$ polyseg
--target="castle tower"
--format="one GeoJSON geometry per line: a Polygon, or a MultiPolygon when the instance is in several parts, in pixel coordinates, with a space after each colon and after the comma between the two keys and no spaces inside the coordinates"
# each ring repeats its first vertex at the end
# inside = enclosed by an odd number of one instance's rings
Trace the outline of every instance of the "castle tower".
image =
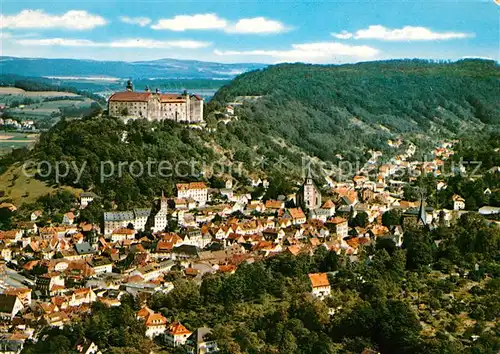
{"type": "Polygon", "coordinates": [[[131,80],[130,79],[127,81],[126,90],[130,92],[133,91],[134,91],[133,84],[131,80]]]}

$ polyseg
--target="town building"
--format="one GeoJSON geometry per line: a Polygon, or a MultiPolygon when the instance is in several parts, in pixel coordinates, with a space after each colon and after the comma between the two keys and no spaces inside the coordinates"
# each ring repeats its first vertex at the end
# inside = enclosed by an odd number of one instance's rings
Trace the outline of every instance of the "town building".
{"type": "Polygon", "coordinates": [[[215,353],[219,352],[219,348],[216,341],[210,338],[212,332],[211,328],[201,327],[194,332],[192,334],[188,339],[188,343],[193,349],[193,354],[206,354],[215,353]]]}
{"type": "Polygon", "coordinates": [[[312,291],[312,295],[318,298],[323,299],[327,297],[331,294],[331,287],[328,278],[327,273],[312,273],[308,275],[311,283],[312,291]]]}
{"type": "Polygon", "coordinates": [[[146,327],[146,336],[152,339],[153,338],[164,333],[166,329],[167,324],[167,320],[162,314],[156,313],[152,310],[147,307],[143,307],[136,313],[137,319],[144,320],[146,327]]]}
{"type": "Polygon", "coordinates": [[[83,209],[85,208],[98,197],[97,196],[95,193],[91,192],[82,192],[80,195],[80,208],[83,209]]]}
{"type": "Polygon", "coordinates": [[[130,79],[127,84],[127,90],[123,92],[118,92],[112,95],[108,101],[108,114],[113,117],[120,117],[126,119],[135,119],[142,118],[150,121],[159,120],[172,120],[177,122],[198,123],[203,121],[203,98],[197,95],[191,95],[186,92],[181,94],[167,93],[160,93],[159,90],[152,92],[148,88],[143,92],[137,92],[133,90],[133,86],[130,79]]]}
{"type": "Polygon", "coordinates": [[[208,199],[208,188],[204,182],[193,182],[189,183],[181,183],[176,185],[177,189],[177,198],[182,199],[188,199],[190,198],[198,202],[200,206],[204,206],[208,199]]]}
{"type": "Polygon", "coordinates": [[[153,213],[152,208],[140,208],[127,211],[121,211],[105,212],[104,215],[102,227],[102,233],[108,237],[112,235],[115,230],[129,228],[130,224],[135,231],[145,231],[151,217],[153,220],[150,225],[152,232],[163,231],[167,225],[167,208],[168,210],[167,199],[162,195],[160,202],[160,207],[156,213],[153,213]]]}
{"type": "Polygon", "coordinates": [[[181,345],[185,345],[189,337],[191,336],[192,332],[187,329],[181,323],[177,322],[173,322],[167,327],[166,334],[166,339],[171,345],[176,346],[181,345]]]}
{"type": "Polygon", "coordinates": [[[348,235],[348,221],[345,219],[341,217],[336,217],[329,219],[326,224],[333,232],[337,234],[338,238],[341,240],[347,237],[348,235]]]}
{"type": "Polygon", "coordinates": [[[154,224],[152,228],[153,232],[163,231],[166,229],[168,221],[167,222],[168,201],[165,197],[163,193],[162,192],[162,196],[160,200],[160,208],[154,217],[154,224]]]}
{"type": "Polygon", "coordinates": [[[0,294],[0,319],[5,320],[12,321],[16,314],[23,309],[23,305],[21,301],[17,295],[0,294]]]}
{"type": "Polygon", "coordinates": [[[457,210],[463,210],[465,207],[465,199],[459,195],[457,194],[456,194],[452,196],[453,206],[453,210],[459,211],[457,210]]]}

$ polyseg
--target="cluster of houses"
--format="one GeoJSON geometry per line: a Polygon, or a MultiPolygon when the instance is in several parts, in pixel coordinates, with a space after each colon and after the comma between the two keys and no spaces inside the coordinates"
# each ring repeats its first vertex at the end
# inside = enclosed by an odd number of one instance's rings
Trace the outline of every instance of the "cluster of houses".
{"type": "Polygon", "coordinates": [[[20,122],[16,120],[8,118],[2,119],[4,118],[0,118],[0,126],[4,127],[8,127],[12,129],[21,130],[25,131],[28,130],[34,130],[35,128],[35,122],[32,120],[24,120],[20,122]]]}
{"type": "MultiPolygon", "coordinates": [[[[391,182],[391,173],[395,164],[380,166],[377,182],[359,173],[351,181],[327,183],[324,187],[329,190],[321,192],[309,174],[295,194],[272,200],[252,199],[251,195],[233,190],[232,180],[228,178],[225,188],[215,189],[202,182],[180,183],[176,185],[177,195],[171,199],[162,195],[151,208],[105,212],[100,226],[78,222],[78,208],[64,215],[61,225],[38,227],[36,222],[44,211],[33,211],[30,220],[19,224],[17,229],[0,232],[0,298],[1,334],[15,338],[15,343],[34,338],[42,326],[60,327],[89,313],[92,303],[100,302],[107,306],[120,306],[123,295],[131,294],[141,300],[143,307],[137,313],[137,320],[146,323],[146,335],[151,338],[161,336],[173,346],[188,345],[197,353],[217,352],[217,343],[208,339],[209,328],[187,328],[181,323],[171,320],[147,307],[148,299],[156,292],[168,293],[175,287],[166,276],[174,266],[187,278],[199,284],[206,273],[234,273],[242,263],[249,263],[284,253],[292,255],[312,254],[319,248],[346,255],[355,262],[360,248],[383,238],[392,239],[398,247],[402,244],[405,228],[411,224],[433,226],[443,222],[449,223],[465,208],[461,196],[453,196],[454,210],[436,210],[427,207],[424,199],[415,202],[402,199],[401,185],[391,182]],[[394,209],[400,210],[403,216],[401,224],[388,227],[382,224],[382,214],[394,209]],[[348,216],[354,217],[359,213],[367,213],[367,225],[357,226],[349,225],[348,216]]],[[[330,273],[309,274],[312,295],[320,299],[330,296],[330,273]]],[[[85,192],[80,195],[80,210],[99,199],[96,194],[85,192]]],[[[267,181],[253,180],[248,184],[268,186],[267,181]]],[[[86,346],[99,350],[83,339],[86,346]]],[[[450,153],[442,151],[441,158],[450,153]]]]}

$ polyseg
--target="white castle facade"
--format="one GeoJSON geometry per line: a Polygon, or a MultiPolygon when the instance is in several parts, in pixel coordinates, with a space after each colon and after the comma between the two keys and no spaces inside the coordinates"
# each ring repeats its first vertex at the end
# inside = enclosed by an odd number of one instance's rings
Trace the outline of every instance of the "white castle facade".
{"type": "Polygon", "coordinates": [[[144,92],[137,92],[133,90],[133,86],[130,79],[127,84],[127,91],[121,92],[117,92],[110,97],[108,101],[108,114],[113,117],[120,117],[125,119],[142,118],[149,120],[173,120],[178,122],[197,123],[203,121],[203,98],[197,95],[190,95],[186,92],[179,94],[168,93],[152,92],[147,88],[144,92]]]}

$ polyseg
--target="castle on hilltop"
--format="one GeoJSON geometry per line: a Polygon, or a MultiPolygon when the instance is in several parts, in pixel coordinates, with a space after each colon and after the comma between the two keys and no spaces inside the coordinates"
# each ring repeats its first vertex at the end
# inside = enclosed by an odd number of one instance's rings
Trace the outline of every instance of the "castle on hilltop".
{"type": "Polygon", "coordinates": [[[115,92],[108,100],[108,114],[113,117],[118,117],[126,119],[144,118],[148,120],[173,120],[177,122],[196,123],[203,121],[203,99],[197,95],[189,95],[186,91],[182,94],[162,93],[157,89],[152,93],[147,86],[144,92],[138,92],[134,91],[132,81],[128,80],[125,92],[115,92]]]}

